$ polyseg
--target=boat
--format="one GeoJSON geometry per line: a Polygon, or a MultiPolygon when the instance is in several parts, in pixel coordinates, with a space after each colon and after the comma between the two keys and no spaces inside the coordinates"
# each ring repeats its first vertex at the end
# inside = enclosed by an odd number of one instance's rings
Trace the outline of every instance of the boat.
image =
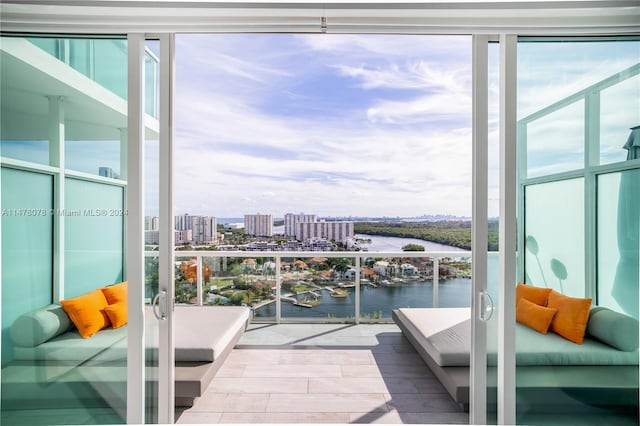
{"type": "Polygon", "coordinates": [[[343,298],[348,296],[348,292],[342,289],[336,288],[331,294],[332,297],[339,298],[343,298]]]}

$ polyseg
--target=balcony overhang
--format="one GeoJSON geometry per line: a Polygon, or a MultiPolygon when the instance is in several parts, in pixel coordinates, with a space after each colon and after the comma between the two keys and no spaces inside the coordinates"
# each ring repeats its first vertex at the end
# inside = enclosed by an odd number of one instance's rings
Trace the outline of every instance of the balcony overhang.
{"type": "MultiPolygon", "coordinates": [[[[1,119],[1,139],[6,140],[45,140],[49,138],[48,119],[48,98],[53,96],[62,98],[64,107],[65,125],[65,139],[70,140],[90,141],[97,140],[120,140],[120,129],[127,128],[127,102],[120,97],[23,38],[4,37],[0,45],[1,81],[1,105],[3,113],[1,119]]],[[[145,126],[147,139],[158,139],[158,121],[147,115],[145,126]]]]}

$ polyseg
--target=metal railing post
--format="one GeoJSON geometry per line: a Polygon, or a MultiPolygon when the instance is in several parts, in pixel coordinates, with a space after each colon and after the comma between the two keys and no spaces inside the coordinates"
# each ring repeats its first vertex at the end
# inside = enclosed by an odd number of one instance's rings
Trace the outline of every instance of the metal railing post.
{"type": "Polygon", "coordinates": [[[360,262],[361,260],[359,256],[354,256],[355,261],[354,263],[356,272],[355,277],[355,323],[356,325],[360,323],[360,262]]]}
{"type": "Polygon", "coordinates": [[[281,259],[280,255],[275,255],[275,270],[276,292],[276,325],[281,323],[281,281],[281,259]]]}
{"type": "Polygon", "coordinates": [[[203,296],[204,298],[203,289],[203,275],[204,277],[203,264],[204,264],[202,256],[196,256],[197,264],[197,298],[198,306],[203,306],[203,296]]]}
{"type": "Polygon", "coordinates": [[[439,260],[438,258],[434,258],[433,263],[433,308],[437,308],[439,304],[438,298],[439,282],[439,260]]]}

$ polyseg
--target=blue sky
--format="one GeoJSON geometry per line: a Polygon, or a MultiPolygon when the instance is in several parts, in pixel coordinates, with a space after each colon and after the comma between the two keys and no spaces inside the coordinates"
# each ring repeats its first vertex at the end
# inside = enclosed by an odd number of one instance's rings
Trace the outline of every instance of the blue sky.
{"type": "Polygon", "coordinates": [[[225,217],[260,212],[280,216],[287,212],[305,212],[330,215],[408,216],[441,213],[469,215],[471,207],[471,62],[470,37],[327,35],[179,35],[176,41],[176,157],[176,211],[225,217]]]}
{"type": "MultiPolygon", "coordinates": [[[[176,211],[230,217],[259,212],[280,216],[287,212],[307,212],[321,215],[406,216],[441,213],[471,216],[471,38],[467,36],[237,34],[233,35],[178,35],[176,41],[176,171],[176,211]]],[[[639,62],[640,42],[595,42],[520,43],[518,58],[518,118],[522,118],[639,62]]],[[[528,172],[531,177],[581,168],[584,160],[584,102],[580,101],[531,124],[528,129],[528,172]]],[[[601,93],[601,163],[624,161],[626,153],[622,148],[631,126],[640,124],[640,78],[636,76],[601,93]]],[[[498,96],[499,82],[498,45],[490,46],[489,129],[489,216],[498,216],[498,96]]]]}

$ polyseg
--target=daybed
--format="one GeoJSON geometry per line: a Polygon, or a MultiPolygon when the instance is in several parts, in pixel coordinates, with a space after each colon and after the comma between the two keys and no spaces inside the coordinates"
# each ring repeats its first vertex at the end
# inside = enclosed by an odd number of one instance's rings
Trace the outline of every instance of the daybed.
{"type": "MultiPolygon", "coordinates": [[[[619,314],[600,308],[592,308],[586,336],[582,345],[575,344],[552,332],[544,335],[521,324],[516,323],[516,384],[519,396],[530,405],[542,404],[548,412],[551,406],[578,404],[620,406],[637,410],[638,398],[638,328],[636,320],[627,321],[625,327],[616,327],[616,321],[608,320],[612,317],[620,319],[619,314]],[[620,344],[626,348],[635,348],[628,351],[618,349],[610,344],[620,344]],[[635,333],[629,331],[628,325],[635,321],[635,333]],[[609,344],[602,342],[603,337],[609,344]]],[[[469,402],[469,359],[471,340],[469,308],[408,308],[393,310],[393,319],[455,401],[467,410],[469,402]]],[[[488,324],[488,390],[487,397],[489,402],[495,402],[496,374],[497,311],[488,324]]]]}
{"type": "MultiPolygon", "coordinates": [[[[10,331],[15,344],[14,359],[2,369],[3,409],[63,407],[70,403],[85,407],[98,406],[109,406],[123,416],[126,388],[127,326],[103,329],[88,339],[83,339],[68,318],[60,305],[54,304],[21,316],[13,324],[10,331]]],[[[223,362],[245,330],[250,320],[250,310],[245,307],[211,307],[177,306],[174,311],[175,325],[175,400],[177,406],[191,406],[195,397],[201,396],[223,362]]],[[[147,360],[157,358],[157,336],[157,332],[147,329],[147,360]]],[[[148,360],[147,369],[147,388],[154,385],[157,370],[148,360]]]]}

